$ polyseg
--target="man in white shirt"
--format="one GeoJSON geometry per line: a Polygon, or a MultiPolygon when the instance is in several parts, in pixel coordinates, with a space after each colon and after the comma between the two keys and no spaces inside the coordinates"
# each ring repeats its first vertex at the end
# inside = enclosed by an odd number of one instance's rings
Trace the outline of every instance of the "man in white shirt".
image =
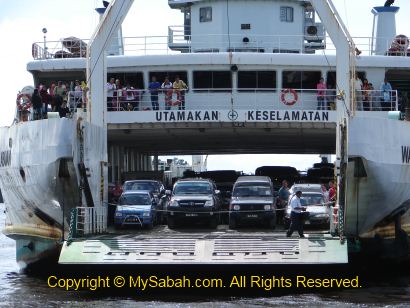
{"type": "Polygon", "coordinates": [[[300,237],[302,238],[304,237],[303,230],[303,217],[302,212],[306,211],[306,208],[301,205],[300,196],[301,198],[302,193],[301,191],[297,191],[295,195],[291,198],[290,204],[291,210],[291,223],[288,231],[287,232],[287,237],[291,237],[292,233],[296,230],[298,231],[300,237]]]}
{"type": "Polygon", "coordinates": [[[114,78],[110,78],[110,81],[106,84],[107,98],[107,110],[109,111],[114,109],[113,103],[114,93],[114,92],[116,89],[115,79],[114,78]]]}

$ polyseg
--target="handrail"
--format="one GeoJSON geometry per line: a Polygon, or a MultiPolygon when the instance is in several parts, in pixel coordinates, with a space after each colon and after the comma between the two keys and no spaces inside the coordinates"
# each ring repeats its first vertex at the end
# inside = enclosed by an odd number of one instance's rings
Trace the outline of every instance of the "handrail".
{"type": "MultiPolygon", "coordinates": [[[[160,55],[184,52],[215,52],[224,51],[222,47],[228,42],[228,34],[185,35],[182,30],[174,30],[169,27],[169,35],[165,36],[146,36],[124,37],[124,55],[146,55],[151,54],[160,55]]],[[[231,42],[231,51],[236,51],[241,52],[245,51],[254,52],[259,52],[263,49],[264,52],[285,53],[293,52],[298,53],[304,53],[309,49],[311,53],[313,48],[322,48],[326,54],[336,54],[336,49],[329,37],[323,37],[323,42],[312,42],[306,41],[305,35],[251,35],[249,43],[243,44],[243,35],[230,34],[229,38],[231,42]]],[[[89,40],[85,39],[78,39],[80,45],[75,49],[71,48],[72,53],[65,45],[66,41],[62,40],[56,41],[47,41],[47,52],[43,49],[44,42],[35,42],[32,46],[32,53],[33,59],[38,60],[56,58],[72,58],[85,57],[86,53],[86,47],[89,40]]],[[[373,37],[353,37],[356,47],[360,50],[362,55],[373,55],[371,45],[373,37]]],[[[395,51],[391,49],[392,38],[384,38],[386,42],[386,55],[399,56],[406,56],[410,55],[410,50],[403,50],[395,51]]]]}

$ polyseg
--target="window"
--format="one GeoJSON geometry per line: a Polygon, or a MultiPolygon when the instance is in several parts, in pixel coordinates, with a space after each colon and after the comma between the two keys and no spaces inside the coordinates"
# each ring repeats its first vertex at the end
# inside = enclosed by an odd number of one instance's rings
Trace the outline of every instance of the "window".
{"type": "Polygon", "coordinates": [[[280,21],[283,22],[293,22],[293,8],[291,7],[281,7],[280,10],[280,21]]]}
{"type": "Polygon", "coordinates": [[[149,82],[151,82],[152,76],[155,76],[158,82],[163,83],[165,79],[165,77],[168,77],[170,82],[174,83],[173,82],[175,81],[175,77],[178,75],[180,79],[186,83],[189,87],[187,79],[187,72],[185,71],[160,71],[158,72],[150,72],[149,75],[149,82]]]}
{"type": "Polygon", "coordinates": [[[241,30],[250,30],[251,29],[251,25],[249,24],[241,24],[241,30]]]}
{"type": "Polygon", "coordinates": [[[230,91],[232,87],[232,80],[230,71],[193,71],[193,80],[195,91],[205,91],[199,89],[210,89],[214,91],[230,91]]]}
{"type": "Polygon", "coordinates": [[[268,90],[271,91],[276,89],[276,71],[238,71],[238,89],[245,89],[239,91],[251,91],[254,89],[268,90]]]}
{"type": "Polygon", "coordinates": [[[322,76],[320,71],[282,71],[282,88],[305,89],[316,89],[316,86],[322,76]]]}
{"type": "Polygon", "coordinates": [[[212,21],[212,7],[204,7],[200,8],[200,22],[208,22],[212,21]]]}
{"type": "MultiPolygon", "coordinates": [[[[328,71],[326,77],[326,84],[327,84],[329,88],[335,88],[336,84],[336,72],[334,71],[328,71]]],[[[366,79],[366,72],[360,71],[361,72],[357,72],[359,77],[362,81],[365,79],[366,79]]]]}

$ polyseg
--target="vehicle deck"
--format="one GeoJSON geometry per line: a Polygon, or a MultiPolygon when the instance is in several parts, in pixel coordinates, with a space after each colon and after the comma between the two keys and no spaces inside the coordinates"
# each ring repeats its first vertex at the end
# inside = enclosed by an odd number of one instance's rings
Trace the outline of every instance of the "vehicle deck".
{"type": "Polygon", "coordinates": [[[108,264],[112,265],[119,264],[195,264],[199,265],[212,264],[339,264],[348,263],[347,244],[341,244],[339,238],[333,237],[326,231],[308,230],[305,234],[305,238],[300,238],[295,232],[291,238],[287,238],[283,230],[270,231],[265,229],[253,230],[246,229],[230,230],[227,225],[220,225],[216,230],[204,229],[179,229],[171,230],[165,226],[157,226],[150,230],[142,230],[132,229],[79,239],[64,243],[59,260],[59,264],[93,264],[97,265],[108,264]]]}

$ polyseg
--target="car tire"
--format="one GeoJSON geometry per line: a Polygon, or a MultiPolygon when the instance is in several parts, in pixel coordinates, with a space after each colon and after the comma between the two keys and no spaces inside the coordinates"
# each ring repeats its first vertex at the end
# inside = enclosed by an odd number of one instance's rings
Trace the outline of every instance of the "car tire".
{"type": "Polygon", "coordinates": [[[210,228],[215,229],[216,229],[218,224],[218,220],[217,216],[213,216],[210,221],[210,228]]]}
{"type": "Polygon", "coordinates": [[[276,218],[277,217],[273,218],[268,221],[268,225],[269,229],[274,230],[276,227],[276,218]]]}
{"type": "Polygon", "coordinates": [[[232,229],[236,229],[237,227],[237,223],[235,218],[229,218],[229,228],[232,229]]]}
{"type": "Polygon", "coordinates": [[[169,229],[174,229],[176,227],[175,218],[171,217],[168,217],[167,220],[167,224],[169,229]]]}

